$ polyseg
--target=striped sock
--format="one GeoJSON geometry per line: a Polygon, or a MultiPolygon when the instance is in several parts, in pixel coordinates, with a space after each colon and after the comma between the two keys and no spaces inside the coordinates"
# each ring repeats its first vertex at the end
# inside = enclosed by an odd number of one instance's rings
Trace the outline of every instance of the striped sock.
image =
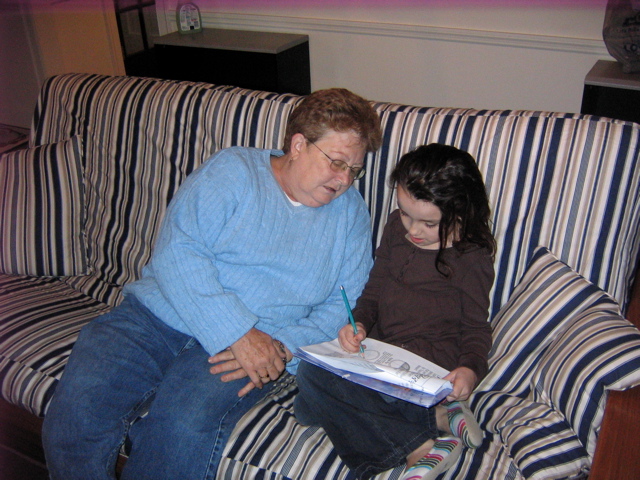
{"type": "Polygon", "coordinates": [[[456,436],[462,439],[465,445],[470,448],[478,448],[482,443],[484,435],[473,414],[463,401],[456,401],[448,403],[442,403],[447,409],[447,414],[451,431],[456,436]]]}
{"type": "Polygon", "coordinates": [[[462,442],[458,437],[438,437],[430,451],[413,465],[406,470],[401,480],[429,480],[434,479],[440,474],[448,469],[459,457],[462,449],[462,442]]]}

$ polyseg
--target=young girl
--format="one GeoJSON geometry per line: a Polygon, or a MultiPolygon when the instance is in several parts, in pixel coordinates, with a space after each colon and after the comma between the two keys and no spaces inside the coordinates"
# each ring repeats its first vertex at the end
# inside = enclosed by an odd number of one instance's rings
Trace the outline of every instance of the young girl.
{"type": "Polygon", "coordinates": [[[405,348],[449,370],[453,391],[441,405],[426,408],[384,395],[351,382],[308,363],[301,362],[297,375],[299,390],[294,406],[296,416],[301,423],[323,427],[343,461],[362,480],[406,462],[405,479],[431,479],[446,470],[459,456],[463,443],[472,449],[480,445],[483,434],[464,402],[488,370],[487,358],[491,343],[491,330],[488,321],[489,293],[494,279],[493,260],[496,245],[489,226],[490,209],[482,177],[473,158],[467,153],[451,146],[432,144],[417,149],[403,156],[391,174],[391,180],[397,190],[398,209],[389,216],[369,279],[354,311],[358,333],[348,324],[339,331],[338,338],[343,349],[356,353],[366,336],[405,348]]]}

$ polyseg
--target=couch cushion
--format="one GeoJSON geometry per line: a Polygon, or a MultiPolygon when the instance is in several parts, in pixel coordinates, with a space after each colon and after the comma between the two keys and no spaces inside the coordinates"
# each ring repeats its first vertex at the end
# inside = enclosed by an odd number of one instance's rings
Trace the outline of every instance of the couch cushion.
{"type": "Polygon", "coordinates": [[[139,278],[143,267],[149,259],[154,241],[168,203],[186,177],[213,153],[222,148],[237,145],[264,148],[279,148],[284,134],[284,126],[290,110],[301,97],[197,83],[129,77],[111,77],[96,75],[70,74],[51,78],[42,89],[35,117],[34,140],[36,144],[73,133],[81,133],[84,139],[85,159],[85,191],[87,218],[85,227],[89,265],[93,274],[71,280],[74,287],[98,300],[115,305],[122,301],[121,287],[139,278]]]}
{"type": "Polygon", "coordinates": [[[562,413],[592,458],[595,452],[597,436],[604,414],[608,390],[624,390],[640,384],[640,334],[637,329],[622,317],[595,304],[584,311],[552,342],[535,369],[531,382],[534,389],[534,397],[540,401],[552,406],[562,413]]]}
{"type": "Polygon", "coordinates": [[[490,356],[490,371],[470,399],[481,424],[487,431],[500,436],[509,454],[526,478],[580,478],[590,466],[606,400],[606,392],[610,389],[623,389],[640,384],[640,332],[620,315],[617,303],[604,292],[580,276],[545,248],[538,247],[523,277],[507,303],[493,321],[493,346],[490,356]]]}
{"type": "MultiPolygon", "coordinates": [[[[293,410],[293,399],[298,390],[293,375],[286,374],[278,380],[278,387],[265,399],[259,403],[238,422],[225,448],[218,472],[218,478],[256,478],[321,480],[328,479],[340,480],[355,479],[353,475],[337,455],[330,441],[322,429],[315,427],[306,427],[296,422],[293,410]]],[[[381,480],[398,477],[404,469],[402,466],[374,477],[374,480],[381,480]]]]}
{"type": "Polygon", "coordinates": [[[491,430],[524,477],[533,480],[572,479],[586,477],[592,461],[584,446],[561,412],[544,403],[499,392],[491,395],[494,422],[491,430]]]}
{"type": "Polygon", "coordinates": [[[538,365],[549,346],[586,309],[594,305],[599,305],[603,312],[619,314],[618,305],[599,288],[587,281],[558,259],[547,248],[539,247],[535,252],[521,280],[504,306],[492,322],[493,332],[493,345],[490,355],[491,371],[482,383],[497,391],[506,391],[523,396],[529,394],[531,386],[521,379],[531,379],[534,368],[538,365]]]}
{"type": "Polygon", "coordinates": [[[42,278],[0,274],[0,370],[0,382],[2,397],[14,404],[22,407],[39,416],[43,416],[81,328],[93,318],[108,311],[110,307],[79,292],[65,283],[66,278],[40,277],[42,278]]]}
{"type": "Polygon", "coordinates": [[[82,142],[81,137],[75,136],[68,140],[33,148],[20,150],[5,154],[0,157],[0,272],[12,274],[44,276],[60,276],[81,275],[87,273],[87,263],[84,233],[84,204],[82,142]]]}

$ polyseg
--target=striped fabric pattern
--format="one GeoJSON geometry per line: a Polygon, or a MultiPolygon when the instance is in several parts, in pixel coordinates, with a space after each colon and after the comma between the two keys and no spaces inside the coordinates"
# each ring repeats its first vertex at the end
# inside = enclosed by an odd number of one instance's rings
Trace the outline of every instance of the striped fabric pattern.
{"type": "Polygon", "coordinates": [[[87,263],[84,232],[84,191],[83,186],[82,139],[78,135],[68,140],[0,155],[0,273],[41,276],[72,276],[87,274],[87,263]]]}
{"type": "Polygon", "coordinates": [[[506,391],[516,395],[524,395],[530,391],[531,385],[521,380],[531,378],[534,368],[538,365],[550,346],[572,323],[585,310],[596,305],[604,315],[619,314],[618,305],[597,287],[583,279],[564,263],[559,261],[546,248],[542,247],[536,251],[529,268],[507,303],[492,321],[493,333],[493,345],[490,355],[490,371],[478,389],[489,391],[506,391]]]}
{"type": "MultiPolygon", "coordinates": [[[[83,136],[86,217],[85,230],[89,274],[51,279],[0,275],[0,374],[3,397],[42,416],[82,324],[120,302],[122,285],[136,279],[148,259],[166,206],[184,178],[213,152],[234,145],[280,149],[287,115],[302,97],[186,82],[68,73],[51,78],[43,85],[34,116],[31,147],[64,141],[78,134],[83,136]]],[[[388,215],[395,207],[394,191],[387,184],[388,175],[402,154],[424,143],[449,143],[470,152],[476,158],[485,179],[493,209],[493,227],[498,243],[495,284],[492,292],[491,319],[497,316],[522,278],[538,244],[556,253],[559,259],[619,302],[624,312],[640,244],[640,128],[634,124],[585,116],[543,112],[429,108],[374,102],[381,116],[384,140],[381,150],[367,158],[367,175],[355,184],[370,208],[372,219],[372,250],[377,244],[388,215]]],[[[489,380],[496,383],[495,391],[475,396],[472,405],[489,432],[481,449],[464,451],[458,463],[447,473],[447,478],[524,479],[520,465],[536,470],[527,450],[505,442],[496,422],[511,397],[523,399],[538,388],[545,388],[567,427],[591,456],[592,433],[599,423],[597,408],[582,416],[583,392],[575,398],[560,394],[567,378],[540,374],[533,385],[534,368],[526,370],[523,356],[542,359],[556,344],[563,327],[533,319],[525,332],[538,332],[531,342],[509,337],[510,320],[501,315],[496,321],[505,325],[500,340],[524,349],[521,355],[515,347],[503,358],[497,349],[489,380]],[[529,382],[519,382],[518,375],[526,374],[529,382]]],[[[252,411],[238,428],[219,473],[224,478],[281,478],[351,478],[321,432],[295,425],[290,407],[296,384],[288,383],[279,396],[252,411]]],[[[587,382],[585,393],[602,397],[595,382],[587,382]]],[[[612,301],[603,302],[607,315],[613,315],[612,301]]],[[[510,439],[524,430],[511,429],[510,439]]],[[[610,362],[613,376],[620,368],[610,362]]],[[[397,478],[396,472],[379,478],[397,478]]]]}
{"type": "Polygon", "coordinates": [[[585,446],[590,456],[594,455],[596,446],[597,436],[591,426],[601,424],[604,414],[607,392],[611,390],[623,390],[640,383],[640,336],[636,328],[623,318],[611,311],[602,311],[599,305],[593,305],[582,313],[551,345],[541,360],[533,375],[532,384],[536,385],[535,396],[536,400],[554,406],[563,412],[572,428],[585,446]]]}
{"type": "MultiPolygon", "coordinates": [[[[375,102],[383,126],[384,144],[378,153],[369,156],[367,174],[356,185],[369,205],[372,216],[373,246],[378,243],[387,216],[395,207],[394,191],[388,188],[387,177],[401,155],[421,144],[434,142],[449,143],[470,152],[478,161],[494,207],[493,222],[499,248],[496,266],[501,272],[494,287],[492,317],[506,301],[537,245],[546,245],[580,273],[614,297],[625,309],[640,239],[636,226],[640,217],[639,130],[633,124],[558,113],[425,108],[375,102]],[[566,178],[577,178],[580,182],[567,182],[566,178]]],[[[35,116],[32,143],[37,144],[65,139],[80,132],[85,134],[87,165],[87,234],[90,262],[97,275],[79,280],[78,288],[90,295],[115,305],[120,299],[117,288],[137,277],[147,258],[167,202],[185,176],[217,149],[237,145],[272,148],[281,147],[286,117],[301,97],[202,84],[91,75],[65,75],[53,79],[44,87],[35,116]]]]}
{"type": "Polygon", "coordinates": [[[39,416],[43,416],[67,361],[69,354],[81,328],[93,318],[108,311],[111,307],[95,300],[75,290],[58,278],[0,275],[0,363],[1,393],[3,398],[39,416]]]}
{"type": "MultiPolygon", "coordinates": [[[[284,479],[327,480],[355,479],[337,455],[323,430],[316,427],[304,427],[294,420],[293,402],[297,389],[294,376],[286,374],[278,380],[278,386],[267,400],[263,401],[239,422],[236,428],[234,441],[228,443],[219,470],[219,477],[227,479],[250,478],[258,478],[262,477],[284,479]]],[[[374,477],[379,480],[400,478],[404,468],[402,466],[374,477]]]]}
{"type": "Polygon", "coordinates": [[[545,404],[510,396],[504,395],[497,412],[500,416],[500,422],[495,437],[503,446],[516,467],[525,478],[532,480],[544,480],[586,478],[591,464],[591,459],[574,432],[567,424],[562,414],[545,404]]]}
{"type": "MultiPolygon", "coordinates": [[[[337,457],[326,434],[316,427],[303,427],[294,421],[293,399],[297,391],[294,379],[279,380],[282,389],[274,394],[274,398],[258,406],[241,420],[225,450],[218,472],[218,478],[228,480],[262,478],[285,480],[357,480],[337,457]]],[[[449,469],[443,477],[448,479],[521,480],[525,478],[515,465],[499,438],[488,432],[482,446],[476,450],[464,449],[460,460],[449,469]]],[[[374,480],[396,480],[402,477],[405,468],[402,466],[375,476],[374,480]]]]}
{"type": "Polygon", "coordinates": [[[94,275],[72,280],[73,286],[96,299],[114,305],[121,301],[120,287],[140,277],[142,268],[148,261],[158,228],[170,199],[185,178],[215,151],[228,146],[241,145],[269,148],[279,147],[288,113],[299,97],[200,84],[90,75],[71,75],[56,78],[48,83],[37,107],[33,142],[38,143],[82,131],[85,138],[85,166],[87,213],[86,231],[89,263],[94,275]],[[56,123],[58,117],[64,117],[63,121],[56,123]]]}
{"type": "Polygon", "coordinates": [[[587,471],[594,453],[598,428],[602,420],[607,391],[611,389],[623,390],[640,384],[640,332],[620,315],[618,305],[604,292],[586,280],[557,258],[547,248],[541,247],[536,250],[528,269],[507,303],[493,321],[493,348],[490,355],[490,371],[473,394],[471,401],[482,427],[491,433],[499,434],[520,469],[527,478],[572,478],[587,471]]]}

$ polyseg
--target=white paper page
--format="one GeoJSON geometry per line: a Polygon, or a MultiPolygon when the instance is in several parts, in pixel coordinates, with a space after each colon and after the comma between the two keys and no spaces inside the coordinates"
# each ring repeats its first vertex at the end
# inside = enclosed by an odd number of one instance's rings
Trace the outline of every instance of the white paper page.
{"type": "Polygon", "coordinates": [[[367,339],[363,342],[365,346],[364,359],[359,353],[353,354],[344,351],[339,344],[339,340],[335,339],[331,341],[302,348],[303,351],[333,367],[372,377],[405,387],[432,392],[439,390],[443,383],[440,379],[448,374],[448,371],[419,356],[400,348],[372,339],[367,339]]]}

